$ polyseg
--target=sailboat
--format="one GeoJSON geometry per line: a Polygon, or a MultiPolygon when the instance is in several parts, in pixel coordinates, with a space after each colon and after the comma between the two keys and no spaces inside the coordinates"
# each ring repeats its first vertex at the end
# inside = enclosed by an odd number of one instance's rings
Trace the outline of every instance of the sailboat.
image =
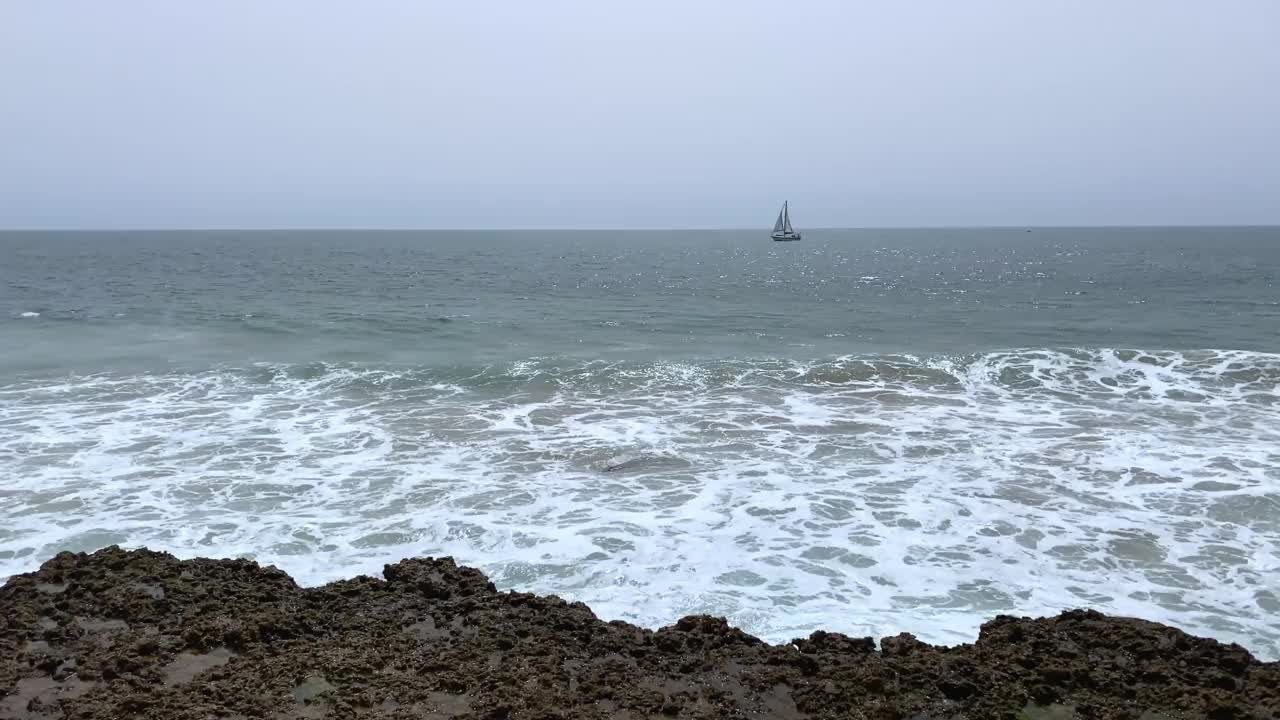
{"type": "Polygon", "coordinates": [[[784,203],[775,222],[771,236],[774,241],[797,241],[801,239],[801,234],[793,229],[789,215],[788,201],[784,201],[784,203]]]}

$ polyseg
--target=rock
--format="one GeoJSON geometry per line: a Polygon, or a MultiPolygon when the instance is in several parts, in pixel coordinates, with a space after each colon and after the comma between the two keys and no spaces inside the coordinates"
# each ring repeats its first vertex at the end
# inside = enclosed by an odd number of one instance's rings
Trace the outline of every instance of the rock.
{"type": "Polygon", "coordinates": [[[124,718],[225,717],[497,718],[728,717],[769,718],[958,718],[1019,717],[1036,720],[1094,717],[1162,718],[1227,717],[1280,720],[1280,666],[1256,661],[1244,648],[1195,637],[1154,623],[1080,610],[1040,619],[1003,617],[987,622],[976,644],[946,648],[931,646],[906,633],[879,641],[819,631],[784,646],[769,645],[716,617],[689,616],[657,631],[599,619],[583,604],[523,593],[499,593],[482,573],[445,559],[413,559],[385,566],[383,579],[360,577],[316,588],[300,588],[283,572],[242,560],[179,560],[162,553],[109,548],[89,555],[59,554],[35,573],[11,578],[0,590],[0,717],[124,718]]]}

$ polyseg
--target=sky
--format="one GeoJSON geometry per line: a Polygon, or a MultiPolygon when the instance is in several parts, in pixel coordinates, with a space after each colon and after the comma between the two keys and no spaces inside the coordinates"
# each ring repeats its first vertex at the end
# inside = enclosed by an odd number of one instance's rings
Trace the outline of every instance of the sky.
{"type": "Polygon", "coordinates": [[[1280,9],[1277,0],[873,0],[467,0],[222,0],[211,2],[64,0],[0,0],[0,227],[13,228],[564,228],[769,227],[785,198],[798,228],[993,225],[1280,224],[1280,9]]]}

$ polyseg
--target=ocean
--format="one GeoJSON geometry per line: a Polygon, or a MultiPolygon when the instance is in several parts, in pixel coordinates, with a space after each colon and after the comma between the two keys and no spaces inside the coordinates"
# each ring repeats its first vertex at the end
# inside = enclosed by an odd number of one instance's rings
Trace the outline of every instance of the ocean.
{"type": "Polygon", "coordinates": [[[499,587],[583,600],[600,616],[655,627],[692,613],[712,613],[772,642],[822,629],[875,637],[908,631],[934,644],[972,642],[981,623],[997,614],[1043,615],[1078,606],[1170,623],[1194,633],[1241,643],[1263,659],[1280,659],[1280,228],[1015,229],[806,231],[802,243],[770,243],[767,231],[0,232],[0,577],[30,571],[59,551],[144,546],[182,556],[246,557],[284,569],[305,585],[370,573],[407,556],[447,556],[487,572],[499,587]]]}

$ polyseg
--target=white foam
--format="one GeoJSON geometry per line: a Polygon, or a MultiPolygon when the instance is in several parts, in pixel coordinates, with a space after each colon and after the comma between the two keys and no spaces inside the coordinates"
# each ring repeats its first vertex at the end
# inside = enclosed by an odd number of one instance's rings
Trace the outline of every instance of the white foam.
{"type": "Polygon", "coordinates": [[[40,316],[40,312],[30,311],[26,311],[19,314],[20,317],[25,318],[35,318],[40,316]]]}
{"type": "Polygon", "coordinates": [[[10,493],[0,500],[0,575],[31,570],[60,549],[88,550],[112,542],[169,550],[181,556],[248,556],[282,567],[307,585],[380,570],[382,564],[413,555],[448,555],[488,571],[499,585],[584,600],[600,615],[657,627],[692,611],[721,614],[769,640],[782,641],[821,628],[878,636],[908,630],[934,642],[970,642],[979,623],[997,613],[1044,614],[1080,605],[1174,623],[1195,632],[1240,642],[1264,658],[1280,658],[1280,623],[1274,616],[1280,566],[1280,356],[1241,352],[1161,353],[1083,350],[1002,352],[971,358],[846,358],[818,363],[584,365],[541,359],[468,373],[328,367],[317,371],[273,366],[190,375],[86,376],[0,385],[0,470],[10,493]]]}
{"type": "Polygon", "coordinates": [[[830,426],[838,417],[837,413],[823,406],[812,397],[799,394],[793,394],[785,397],[783,401],[787,409],[787,415],[793,424],[800,427],[813,426],[830,426]]]}

